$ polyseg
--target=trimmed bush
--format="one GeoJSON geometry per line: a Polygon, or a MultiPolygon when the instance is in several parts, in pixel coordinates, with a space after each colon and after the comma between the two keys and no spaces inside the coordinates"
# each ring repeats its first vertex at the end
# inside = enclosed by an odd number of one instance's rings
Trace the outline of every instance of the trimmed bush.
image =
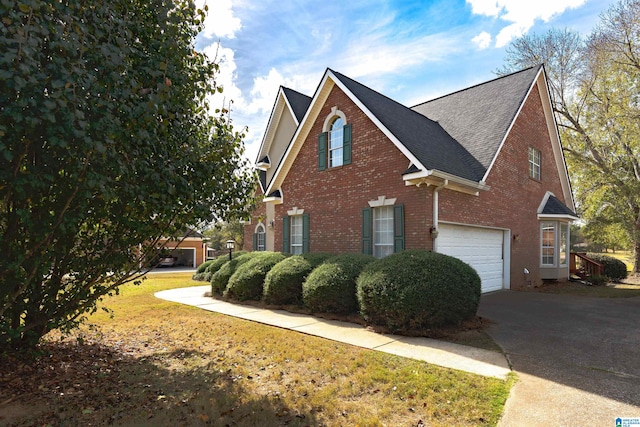
{"type": "Polygon", "coordinates": [[[313,270],[302,285],[302,294],[304,305],[315,312],[338,313],[346,314],[351,313],[357,313],[358,307],[356,295],[356,279],[364,267],[375,260],[373,256],[361,254],[342,254],[330,258],[313,270]]]}
{"type": "Polygon", "coordinates": [[[203,263],[197,268],[196,273],[192,276],[192,280],[198,281],[202,281],[205,280],[204,277],[206,268],[215,260],[208,260],[203,263]]]}
{"type": "MultiPolygon", "coordinates": [[[[212,277],[225,263],[229,261],[228,254],[226,255],[221,255],[214,259],[212,263],[207,267],[204,273],[204,280],[210,282],[212,277]]],[[[232,258],[236,258],[247,253],[247,251],[237,251],[232,253],[232,258]]]]}
{"type": "Polygon", "coordinates": [[[607,277],[613,281],[619,281],[626,278],[628,274],[626,264],[622,261],[607,255],[595,253],[588,253],[586,256],[603,265],[603,275],[607,277]]]}
{"type": "MultiPolygon", "coordinates": [[[[211,276],[211,280],[210,281],[212,289],[212,294],[217,295],[222,295],[228,284],[230,278],[239,266],[250,260],[257,252],[252,252],[246,253],[247,252],[233,257],[231,261],[221,257],[217,259],[225,260],[211,276]]],[[[210,265],[210,269],[215,264],[216,263],[210,265]]]]}
{"type": "Polygon", "coordinates": [[[267,274],[275,265],[285,259],[286,255],[276,252],[257,252],[250,260],[237,267],[236,270],[230,278],[227,286],[223,294],[225,298],[235,299],[240,301],[251,300],[258,300],[262,299],[264,281],[267,274]]]}
{"type": "Polygon", "coordinates": [[[263,300],[269,304],[302,304],[302,284],[312,270],[332,255],[324,253],[307,253],[309,254],[297,255],[285,259],[274,266],[267,275],[264,283],[263,300]]]}
{"type": "Polygon", "coordinates": [[[357,295],[361,313],[365,319],[372,324],[385,326],[394,332],[400,332],[459,323],[475,316],[480,299],[481,289],[480,277],[472,267],[458,259],[445,255],[423,250],[410,250],[394,254],[370,264],[364,269],[357,281],[357,295]]]}

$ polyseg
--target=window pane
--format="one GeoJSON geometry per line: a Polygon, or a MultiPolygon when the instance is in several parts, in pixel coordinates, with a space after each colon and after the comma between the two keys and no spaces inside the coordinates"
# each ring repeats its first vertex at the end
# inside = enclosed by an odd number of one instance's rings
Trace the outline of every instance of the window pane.
{"type": "Polygon", "coordinates": [[[344,124],[342,119],[338,118],[333,122],[329,136],[329,167],[341,166],[343,163],[343,128],[344,124]]]}
{"type": "Polygon", "coordinates": [[[541,261],[542,265],[550,266],[555,265],[555,250],[556,252],[555,243],[555,223],[549,222],[542,222],[541,225],[541,261]]]}
{"type": "Polygon", "coordinates": [[[540,173],[541,155],[540,151],[532,147],[529,147],[529,177],[539,180],[540,178],[540,173]]]}
{"type": "Polygon", "coordinates": [[[393,213],[393,206],[386,206],[373,209],[373,220],[374,248],[373,252],[374,256],[381,258],[393,253],[394,244],[393,213]]]}
{"type": "Polygon", "coordinates": [[[559,264],[566,267],[567,261],[567,252],[568,230],[568,224],[560,224],[559,247],[559,264]]]}
{"type": "Polygon", "coordinates": [[[290,234],[291,254],[302,254],[303,226],[302,215],[290,216],[290,234]]]}
{"type": "Polygon", "coordinates": [[[265,251],[266,249],[266,244],[265,246],[266,239],[266,235],[264,226],[260,225],[257,228],[257,234],[256,232],[257,240],[257,247],[254,249],[257,251],[265,251]]]}

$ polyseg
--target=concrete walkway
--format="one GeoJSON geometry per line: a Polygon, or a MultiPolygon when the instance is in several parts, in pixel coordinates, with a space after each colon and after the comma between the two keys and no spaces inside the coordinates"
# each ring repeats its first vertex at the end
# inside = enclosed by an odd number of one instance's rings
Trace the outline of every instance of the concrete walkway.
{"type": "Polygon", "coordinates": [[[311,316],[230,303],[203,296],[205,292],[210,291],[210,286],[200,286],[156,292],[155,296],[161,299],[197,307],[202,309],[304,333],[352,345],[427,362],[436,365],[504,380],[511,371],[505,356],[500,353],[432,339],[381,334],[370,331],[361,325],[317,318],[311,316]]]}

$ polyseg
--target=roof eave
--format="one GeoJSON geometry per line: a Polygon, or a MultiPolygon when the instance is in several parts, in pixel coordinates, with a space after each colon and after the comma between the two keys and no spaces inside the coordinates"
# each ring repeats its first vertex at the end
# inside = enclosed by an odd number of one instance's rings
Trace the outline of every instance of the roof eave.
{"type": "Polygon", "coordinates": [[[537,214],[537,219],[540,220],[554,220],[563,219],[571,221],[576,221],[580,219],[578,216],[567,214],[537,214]]]}
{"type": "Polygon", "coordinates": [[[433,170],[423,170],[403,175],[403,180],[405,181],[405,185],[409,186],[413,185],[417,186],[426,185],[440,186],[451,190],[473,195],[478,196],[480,191],[487,191],[491,188],[483,181],[477,182],[470,180],[445,172],[433,170]]]}

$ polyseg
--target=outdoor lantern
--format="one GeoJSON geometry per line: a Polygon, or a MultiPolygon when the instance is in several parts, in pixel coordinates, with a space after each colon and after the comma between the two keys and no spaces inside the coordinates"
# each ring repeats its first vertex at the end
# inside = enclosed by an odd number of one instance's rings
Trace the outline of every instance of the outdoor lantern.
{"type": "Polygon", "coordinates": [[[232,252],[235,247],[235,241],[233,240],[227,240],[226,245],[226,247],[229,251],[229,259],[231,262],[232,258],[232,252]]]}

